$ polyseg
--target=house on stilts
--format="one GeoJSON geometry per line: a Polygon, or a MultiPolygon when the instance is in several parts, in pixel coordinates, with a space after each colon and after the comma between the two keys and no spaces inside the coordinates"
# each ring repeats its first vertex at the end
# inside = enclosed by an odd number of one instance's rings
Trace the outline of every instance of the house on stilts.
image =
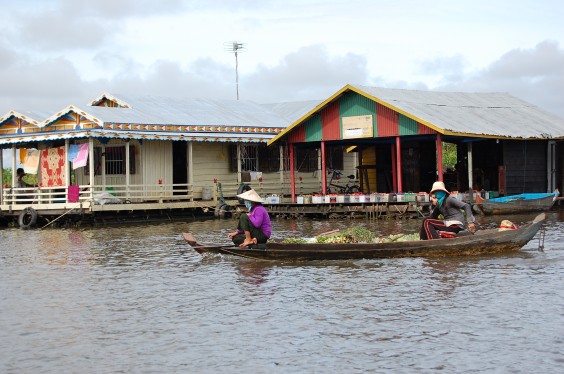
{"type": "Polygon", "coordinates": [[[470,93],[425,91],[346,85],[270,140],[269,145],[286,144],[292,162],[290,179],[292,202],[300,193],[300,168],[304,161],[300,155],[315,149],[319,154],[319,175],[323,194],[327,193],[327,180],[335,149],[344,149],[357,154],[355,167],[362,193],[387,192],[395,193],[428,191],[435,180],[443,180],[451,191],[488,191],[496,195],[509,195],[527,192],[551,192],[557,188],[562,189],[564,182],[564,120],[531,104],[505,93],[470,93]],[[443,164],[443,150],[446,144],[456,148],[456,167],[448,170],[443,164]]]}
{"type": "Polygon", "coordinates": [[[195,211],[213,209],[218,199],[234,198],[244,182],[260,184],[261,193],[283,195],[289,188],[289,182],[280,164],[287,161],[283,147],[266,147],[266,142],[307,111],[315,102],[302,102],[273,105],[261,105],[248,101],[209,100],[205,99],[180,100],[154,96],[115,96],[105,93],[90,102],[84,110],[72,105],[41,121],[27,114],[11,111],[0,118],[0,147],[12,151],[12,171],[16,170],[16,159],[38,176],[38,185],[33,187],[17,187],[17,175],[13,172],[11,185],[2,186],[0,205],[1,215],[5,217],[16,217],[20,220],[31,214],[51,220],[63,214],[76,217],[95,217],[125,214],[126,219],[136,213],[172,216],[193,215],[195,211]],[[81,163],[72,160],[82,154],[81,163]]]}
{"type": "Polygon", "coordinates": [[[1,187],[0,215],[28,224],[30,216],[45,217],[50,222],[64,215],[78,219],[115,216],[128,222],[134,215],[174,218],[217,210],[219,206],[232,207],[237,204],[236,194],[251,186],[261,194],[290,205],[307,202],[303,197],[329,195],[331,185],[343,185],[346,180],[330,180],[333,169],[354,177],[361,194],[396,194],[427,191],[435,180],[443,180],[451,191],[485,191],[499,196],[527,192],[545,192],[564,187],[564,120],[506,93],[470,93],[423,91],[346,85],[325,100],[268,104],[237,100],[185,99],[151,96],[101,94],[82,109],[71,105],[54,114],[30,113],[11,111],[0,117],[0,147],[11,151],[13,172],[19,160],[31,172],[38,173],[38,187],[18,187],[15,172],[10,183],[1,187]],[[447,169],[443,163],[443,153],[446,146],[456,149],[455,168],[447,169]]]}

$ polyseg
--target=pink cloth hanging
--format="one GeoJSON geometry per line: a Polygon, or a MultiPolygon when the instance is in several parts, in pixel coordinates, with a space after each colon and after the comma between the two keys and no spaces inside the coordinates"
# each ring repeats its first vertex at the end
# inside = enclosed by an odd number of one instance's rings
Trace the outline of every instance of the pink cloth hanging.
{"type": "Polygon", "coordinates": [[[69,186],[68,187],[68,202],[70,203],[74,203],[79,201],[79,193],[80,189],[78,185],[71,185],[69,186]]]}
{"type": "Polygon", "coordinates": [[[77,168],[86,166],[88,159],[89,148],[89,144],[87,143],[82,143],[79,148],[77,156],[74,158],[73,163],[73,169],[77,169],[77,168]]]}

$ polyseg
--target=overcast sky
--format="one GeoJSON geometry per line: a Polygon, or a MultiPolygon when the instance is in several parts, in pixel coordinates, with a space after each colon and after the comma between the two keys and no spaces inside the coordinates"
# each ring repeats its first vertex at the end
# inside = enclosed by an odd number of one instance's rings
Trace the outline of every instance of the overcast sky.
{"type": "Polygon", "coordinates": [[[71,104],[84,108],[87,102],[103,92],[176,96],[236,99],[235,56],[229,52],[229,41],[240,41],[245,47],[238,57],[240,99],[262,103],[325,99],[348,83],[382,87],[471,92],[507,92],[564,118],[564,0],[323,0],[158,0],[0,0],[0,116],[12,109],[55,112],[71,104]]]}

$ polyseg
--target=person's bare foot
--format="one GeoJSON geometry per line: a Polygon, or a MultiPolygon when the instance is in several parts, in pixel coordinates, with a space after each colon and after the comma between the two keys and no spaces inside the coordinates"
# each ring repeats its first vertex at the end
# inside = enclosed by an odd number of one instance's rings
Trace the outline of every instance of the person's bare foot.
{"type": "Polygon", "coordinates": [[[244,248],[248,246],[253,244],[257,244],[257,240],[256,238],[252,238],[250,241],[246,241],[246,239],[241,245],[240,243],[240,248],[244,248]]]}

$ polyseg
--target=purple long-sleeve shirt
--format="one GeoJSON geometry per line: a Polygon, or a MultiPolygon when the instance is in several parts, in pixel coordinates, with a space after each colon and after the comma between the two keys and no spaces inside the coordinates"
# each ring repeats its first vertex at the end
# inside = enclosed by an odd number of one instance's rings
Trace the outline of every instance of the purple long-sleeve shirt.
{"type": "Polygon", "coordinates": [[[269,215],[267,211],[264,206],[260,205],[254,205],[251,210],[248,214],[250,222],[257,228],[261,230],[269,239],[271,235],[271,223],[269,215]]]}

